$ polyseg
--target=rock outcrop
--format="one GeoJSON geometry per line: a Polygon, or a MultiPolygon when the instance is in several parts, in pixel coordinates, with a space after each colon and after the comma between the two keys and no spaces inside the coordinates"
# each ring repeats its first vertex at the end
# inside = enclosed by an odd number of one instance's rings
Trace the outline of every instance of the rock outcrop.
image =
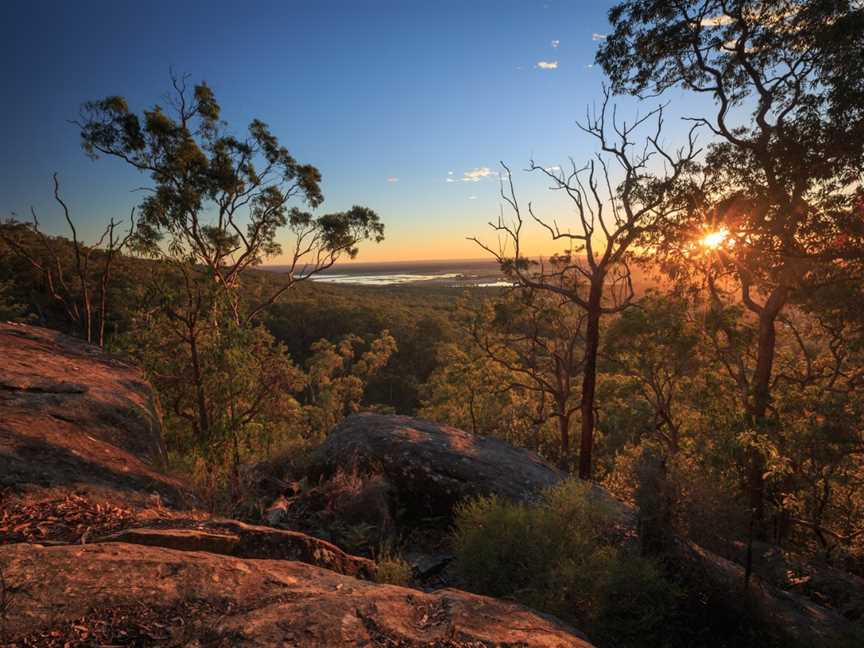
{"type": "Polygon", "coordinates": [[[519,501],[530,500],[540,492],[564,479],[565,475],[532,452],[517,448],[499,439],[477,436],[455,428],[411,417],[368,414],[350,415],[331,432],[313,459],[310,473],[313,478],[328,478],[338,471],[380,474],[388,483],[397,507],[410,516],[427,517],[450,515],[455,504],[467,497],[495,495],[519,501]]]}
{"type": "Polygon", "coordinates": [[[117,542],[160,547],[184,551],[199,551],[243,558],[276,559],[298,561],[332,570],[340,574],[370,578],[375,575],[375,562],[364,558],[350,555],[331,543],[299,532],[247,524],[233,520],[222,520],[215,519],[204,521],[193,527],[172,526],[165,528],[129,528],[95,540],[97,542],[117,542]]]}
{"type": "MultiPolygon", "coordinates": [[[[216,518],[193,507],[194,499],[181,482],[164,474],[165,457],[157,398],[139,369],[94,347],[50,330],[0,323],[0,644],[16,646],[112,645],[170,646],[423,647],[454,648],[512,646],[545,648],[590,647],[575,630],[517,605],[453,590],[430,593],[372,582],[376,565],[368,559],[350,555],[332,543],[303,533],[216,518]]],[[[545,468],[539,464],[523,478],[531,484],[541,483],[545,468]]],[[[451,486],[471,475],[456,471],[451,486]]],[[[494,461],[485,448],[482,461],[494,461]]]]}
{"type": "Polygon", "coordinates": [[[182,484],[162,474],[166,457],[156,396],[139,369],[86,343],[48,329],[19,324],[0,324],[0,489],[26,490],[91,486],[128,493],[158,494],[164,501],[176,502],[184,498],[182,484]]]}
{"type": "Polygon", "coordinates": [[[337,648],[341,647],[462,648],[509,646],[528,648],[591,648],[574,630],[515,604],[453,590],[430,593],[362,581],[297,562],[266,560],[246,560],[203,552],[186,552],[120,543],[81,546],[47,547],[23,544],[0,547],[0,565],[6,582],[17,591],[5,620],[7,637],[26,645],[38,645],[38,639],[89,641],[98,644],[149,645],[275,646],[306,648],[337,648]]]}

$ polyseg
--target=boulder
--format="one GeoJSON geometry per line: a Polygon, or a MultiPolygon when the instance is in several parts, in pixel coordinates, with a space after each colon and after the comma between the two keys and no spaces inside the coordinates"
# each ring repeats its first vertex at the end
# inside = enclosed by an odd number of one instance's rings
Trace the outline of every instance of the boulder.
{"type": "Polygon", "coordinates": [[[370,414],[351,415],[332,430],[311,461],[310,474],[314,481],[329,478],[338,472],[347,473],[358,472],[382,475],[390,489],[390,495],[400,513],[415,517],[449,517],[455,505],[466,497],[495,495],[519,501],[530,501],[540,492],[564,479],[566,475],[530,451],[517,448],[499,439],[477,436],[455,428],[411,417],[370,414]]]}
{"type": "Polygon", "coordinates": [[[0,488],[11,488],[18,491],[59,488],[97,487],[115,491],[157,494],[166,502],[177,502],[185,496],[183,485],[163,474],[166,454],[161,435],[161,420],[156,396],[139,369],[84,342],[48,329],[26,325],[0,323],[0,442],[0,488]]]}
{"type": "Polygon", "coordinates": [[[24,544],[0,546],[0,570],[11,594],[4,620],[7,640],[20,645],[171,645],[325,647],[477,648],[492,646],[518,646],[524,648],[590,648],[590,644],[572,628],[513,603],[453,590],[426,593],[400,587],[363,581],[299,562],[243,559],[221,555],[119,543],[78,546],[48,547],[24,544]]]}

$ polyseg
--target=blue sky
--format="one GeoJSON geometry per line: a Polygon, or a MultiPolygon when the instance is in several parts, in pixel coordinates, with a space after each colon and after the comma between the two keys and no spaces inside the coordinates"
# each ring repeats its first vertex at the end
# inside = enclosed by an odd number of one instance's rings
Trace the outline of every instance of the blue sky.
{"type": "MultiPolygon", "coordinates": [[[[73,120],[82,101],[120,93],[138,110],[161,100],[169,86],[169,67],[213,86],[226,120],[238,134],[253,117],[262,118],[298,160],[317,165],[324,175],[325,211],[336,211],[357,203],[376,209],[387,225],[387,241],[361,249],[360,261],[482,257],[464,237],[484,233],[485,223],[498,214],[497,179],[482,169],[496,170],[499,159],[521,170],[531,157],[549,166],[589,156],[594,145],[573,123],[599,97],[603,73],[591,64],[600,38],[607,30],[606,12],[612,3],[541,0],[434,2],[361,1],[203,2],[51,2],[4,0],[0,12],[5,35],[0,46],[0,71],[4,86],[0,124],[0,213],[26,215],[32,204],[47,227],[59,232],[61,216],[51,201],[51,172],[59,172],[65,197],[89,235],[112,216],[124,217],[141,196],[133,191],[148,180],[113,160],[90,161],[81,150],[73,120]]],[[[552,215],[568,208],[558,195],[550,195],[541,179],[515,174],[521,195],[552,215]]],[[[674,140],[682,128],[675,122],[668,136],[674,140]]]]}

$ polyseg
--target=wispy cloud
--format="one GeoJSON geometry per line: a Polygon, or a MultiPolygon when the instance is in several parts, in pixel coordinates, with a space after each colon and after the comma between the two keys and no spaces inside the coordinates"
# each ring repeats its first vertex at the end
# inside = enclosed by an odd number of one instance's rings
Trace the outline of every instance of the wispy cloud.
{"type": "Polygon", "coordinates": [[[457,181],[454,178],[450,177],[449,177],[445,179],[447,183],[453,183],[457,181]]]}
{"type": "Polygon", "coordinates": [[[557,69],[559,64],[557,60],[553,61],[541,61],[543,60],[537,62],[536,66],[537,68],[546,70],[553,69],[557,69]]]}
{"type": "Polygon", "coordinates": [[[480,167],[465,172],[463,173],[462,182],[478,182],[483,178],[495,175],[488,167],[480,167]]]}
{"type": "Polygon", "coordinates": [[[557,40],[552,40],[551,43],[552,48],[557,49],[560,45],[560,40],[559,40],[555,39],[557,40]]]}
{"type": "Polygon", "coordinates": [[[469,196],[468,195],[468,200],[476,200],[477,198],[477,196],[473,195],[469,196]]]}
{"type": "Polygon", "coordinates": [[[392,176],[390,177],[389,177],[385,180],[389,183],[395,183],[399,181],[399,178],[392,176]]]}
{"type": "Polygon", "coordinates": [[[592,33],[592,41],[603,41],[607,39],[607,35],[605,34],[598,33],[594,32],[596,33],[592,33]]]}

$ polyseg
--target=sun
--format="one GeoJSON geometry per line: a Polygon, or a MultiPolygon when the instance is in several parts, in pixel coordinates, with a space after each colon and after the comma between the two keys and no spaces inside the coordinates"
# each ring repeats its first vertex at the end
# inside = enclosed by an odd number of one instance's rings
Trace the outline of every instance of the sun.
{"type": "Polygon", "coordinates": [[[700,244],[704,247],[710,249],[717,249],[727,240],[729,233],[726,228],[721,228],[721,229],[714,231],[708,233],[699,240],[700,244]]]}

